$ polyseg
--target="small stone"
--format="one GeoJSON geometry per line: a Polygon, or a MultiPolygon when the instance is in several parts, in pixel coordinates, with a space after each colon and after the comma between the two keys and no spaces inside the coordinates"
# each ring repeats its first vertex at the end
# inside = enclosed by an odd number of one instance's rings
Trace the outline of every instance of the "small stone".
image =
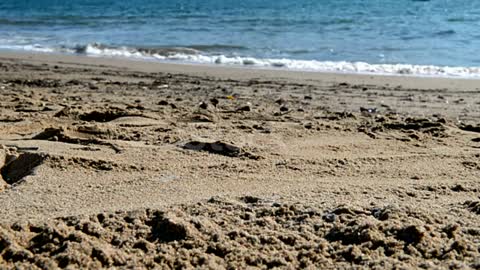
{"type": "Polygon", "coordinates": [[[465,187],[460,184],[458,184],[452,187],[451,188],[452,191],[457,192],[466,192],[468,191],[465,187]]]}
{"type": "Polygon", "coordinates": [[[323,221],[324,219],[325,221],[330,223],[335,221],[336,219],[336,214],[330,213],[326,214],[322,217],[323,221]]]}
{"type": "Polygon", "coordinates": [[[240,107],[236,110],[239,111],[251,111],[251,107],[249,105],[245,105],[245,106],[240,107]]]}
{"type": "Polygon", "coordinates": [[[373,114],[377,113],[377,108],[368,108],[360,107],[360,112],[369,114],[373,114]]]}
{"type": "Polygon", "coordinates": [[[289,111],[289,108],[285,106],[281,106],[283,107],[280,107],[280,111],[282,112],[286,112],[289,111]]]}
{"type": "Polygon", "coordinates": [[[277,99],[275,102],[275,103],[280,105],[283,104],[284,104],[285,100],[280,98],[281,99],[277,99]]]}
{"type": "Polygon", "coordinates": [[[236,146],[219,141],[215,142],[199,141],[191,141],[184,145],[185,150],[186,149],[193,150],[210,152],[211,153],[223,155],[227,156],[236,157],[240,156],[242,152],[240,148],[236,146]]]}
{"type": "Polygon", "coordinates": [[[211,104],[216,107],[219,103],[219,100],[217,98],[213,98],[211,99],[210,100],[211,104]]]}
{"type": "Polygon", "coordinates": [[[197,114],[192,117],[192,121],[199,122],[215,122],[214,118],[206,115],[201,114],[197,114]]]}

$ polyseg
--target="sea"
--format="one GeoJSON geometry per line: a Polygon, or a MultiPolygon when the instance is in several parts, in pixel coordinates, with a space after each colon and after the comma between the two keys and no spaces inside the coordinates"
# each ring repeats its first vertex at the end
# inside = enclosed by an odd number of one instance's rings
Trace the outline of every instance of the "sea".
{"type": "Polygon", "coordinates": [[[452,0],[68,0],[0,0],[0,50],[29,51],[47,53],[83,55],[93,57],[127,58],[144,61],[197,64],[321,72],[327,72],[472,78],[480,76],[480,1],[452,0]]]}

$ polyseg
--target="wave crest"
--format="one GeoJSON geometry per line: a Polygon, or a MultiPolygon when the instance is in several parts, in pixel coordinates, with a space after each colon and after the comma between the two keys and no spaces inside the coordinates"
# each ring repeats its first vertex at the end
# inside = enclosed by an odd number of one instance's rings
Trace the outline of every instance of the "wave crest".
{"type": "Polygon", "coordinates": [[[180,47],[147,47],[141,48],[108,46],[97,43],[93,43],[85,46],[78,46],[74,48],[70,48],[62,47],[57,49],[35,45],[23,46],[10,46],[6,49],[24,50],[50,53],[52,52],[71,53],[97,57],[116,57],[155,61],[170,62],[232,66],[242,66],[294,70],[302,71],[369,74],[394,75],[428,76],[439,77],[449,77],[480,78],[480,67],[457,67],[426,65],[396,64],[371,64],[364,62],[330,61],[283,59],[260,58],[236,56],[230,56],[210,53],[200,50],[207,48],[223,46],[223,45],[204,46],[180,47]]]}

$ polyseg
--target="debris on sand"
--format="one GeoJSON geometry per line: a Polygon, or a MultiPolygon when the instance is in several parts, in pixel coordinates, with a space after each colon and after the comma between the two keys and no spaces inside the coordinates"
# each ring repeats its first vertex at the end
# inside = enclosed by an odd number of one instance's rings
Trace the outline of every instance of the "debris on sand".
{"type": "Polygon", "coordinates": [[[280,109],[281,112],[285,112],[289,111],[289,108],[287,106],[284,106],[280,107],[280,109]]]}
{"type": "Polygon", "coordinates": [[[110,109],[103,111],[99,111],[95,110],[90,112],[79,115],[80,120],[92,122],[108,122],[116,119],[121,117],[132,116],[142,116],[142,114],[136,114],[131,112],[118,109],[116,109],[110,108],[110,109]]]}
{"type": "Polygon", "coordinates": [[[480,215],[480,201],[466,201],[464,204],[470,211],[479,215],[480,215]]]}
{"type": "Polygon", "coordinates": [[[200,141],[192,141],[185,144],[184,147],[186,149],[200,151],[205,151],[216,154],[233,157],[239,157],[241,153],[241,149],[238,147],[224,142],[218,141],[214,142],[200,141]]]}
{"type": "Polygon", "coordinates": [[[215,107],[217,107],[218,103],[219,105],[219,100],[217,98],[213,98],[211,99],[210,100],[211,104],[215,107]]]}
{"type": "Polygon", "coordinates": [[[475,125],[469,124],[463,124],[459,126],[459,128],[465,131],[475,132],[480,133],[480,124],[475,125]]]}
{"type": "Polygon", "coordinates": [[[44,154],[30,152],[26,152],[20,154],[4,153],[2,158],[3,162],[0,164],[0,169],[1,175],[4,181],[8,184],[14,184],[18,182],[27,176],[31,174],[37,166],[41,165],[46,158],[46,155],[44,154]]]}
{"type": "Polygon", "coordinates": [[[209,104],[204,102],[201,102],[199,106],[199,108],[206,110],[209,109],[209,104]]]}
{"type": "Polygon", "coordinates": [[[244,105],[246,106],[242,106],[237,109],[238,112],[248,112],[252,110],[250,105],[244,105]]]}
{"type": "Polygon", "coordinates": [[[58,141],[68,143],[79,144],[83,144],[94,143],[98,141],[95,137],[93,131],[84,132],[80,131],[72,131],[62,127],[58,128],[51,127],[45,129],[38,134],[32,137],[32,140],[39,140],[58,141]]]}
{"type": "Polygon", "coordinates": [[[109,146],[117,153],[121,152],[123,150],[114,144],[104,140],[99,137],[101,135],[106,135],[103,133],[108,133],[108,130],[103,130],[100,128],[93,126],[94,127],[86,126],[80,126],[74,130],[70,130],[65,128],[56,128],[52,127],[48,128],[36,135],[31,138],[33,140],[40,140],[55,141],[73,144],[86,145],[93,144],[109,146]]]}
{"type": "Polygon", "coordinates": [[[232,157],[246,157],[252,159],[259,159],[259,157],[248,152],[243,149],[232,144],[227,143],[220,141],[211,142],[205,141],[194,140],[185,144],[183,147],[184,149],[200,151],[205,151],[210,153],[222,155],[232,157]]]}
{"type": "Polygon", "coordinates": [[[376,114],[377,112],[377,108],[370,108],[360,107],[360,112],[364,114],[376,114]]]}

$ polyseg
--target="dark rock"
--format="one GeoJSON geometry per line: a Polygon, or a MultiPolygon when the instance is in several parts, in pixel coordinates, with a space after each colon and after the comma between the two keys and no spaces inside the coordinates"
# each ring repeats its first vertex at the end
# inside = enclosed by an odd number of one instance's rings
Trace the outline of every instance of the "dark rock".
{"type": "Polygon", "coordinates": [[[185,240],[191,236],[191,231],[187,223],[177,217],[169,216],[163,213],[153,220],[152,233],[152,241],[157,239],[163,242],[167,242],[185,240]]]}
{"type": "Polygon", "coordinates": [[[25,177],[31,174],[36,167],[42,164],[46,157],[46,156],[42,154],[26,152],[26,153],[21,154],[17,157],[10,161],[2,167],[0,171],[2,176],[6,183],[13,184],[18,182],[25,177]]]}
{"type": "Polygon", "coordinates": [[[418,243],[422,240],[425,235],[425,232],[423,228],[416,226],[412,225],[407,227],[406,227],[399,230],[396,235],[397,239],[401,240],[407,243],[408,244],[414,244],[418,243]]]}
{"type": "MultiPolygon", "coordinates": [[[[93,111],[79,115],[79,119],[85,121],[104,122],[108,122],[116,119],[121,117],[130,116],[142,116],[141,114],[137,113],[133,113],[119,109],[113,108],[111,108],[104,111],[93,111]]],[[[139,107],[134,107],[137,108],[139,107]]]]}
{"type": "Polygon", "coordinates": [[[200,151],[206,151],[211,153],[223,155],[225,156],[236,157],[240,156],[242,151],[239,147],[219,141],[215,142],[213,142],[191,141],[184,145],[185,150],[186,149],[200,151]]]}
{"type": "Polygon", "coordinates": [[[461,129],[467,131],[480,133],[480,125],[475,125],[477,126],[471,125],[462,125],[458,127],[461,129]]]}
{"type": "Polygon", "coordinates": [[[245,106],[240,107],[236,110],[239,111],[244,111],[248,112],[246,111],[251,111],[251,107],[249,105],[245,105],[245,106]]]}
{"type": "Polygon", "coordinates": [[[202,102],[199,106],[199,108],[204,109],[204,110],[208,109],[208,104],[204,102],[202,102]]]}
{"type": "Polygon", "coordinates": [[[307,129],[312,129],[313,128],[313,124],[311,123],[307,123],[303,126],[307,129]]]}
{"type": "Polygon", "coordinates": [[[377,108],[368,108],[360,107],[360,112],[365,113],[372,114],[377,113],[377,108]]]}
{"type": "Polygon", "coordinates": [[[286,112],[289,111],[289,108],[285,106],[281,106],[283,107],[280,107],[280,111],[282,112],[286,112]]]}
{"type": "Polygon", "coordinates": [[[328,213],[322,216],[323,221],[324,219],[325,221],[330,223],[335,221],[337,217],[335,214],[331,213],[328,213]]]}
{"type": "Polygon", "coordinates": [[[211,104],[216,107],[219,103],[219,100],[217,98],[213,98],[211,99],[210,100],[211,104]]]}
{"type": "Polygon", "coordinates": [[[458,184],[452,187],[451,188],[452,191],[457,192],[466,192],[469,190],[467,189],[463,186],[460,184],[458,184]]]}
{"type": "Polygon", "coordinates": [[[479,215],[480,215],[480,201],[466,201],[464,204],[470,211],[479,215]]]}

